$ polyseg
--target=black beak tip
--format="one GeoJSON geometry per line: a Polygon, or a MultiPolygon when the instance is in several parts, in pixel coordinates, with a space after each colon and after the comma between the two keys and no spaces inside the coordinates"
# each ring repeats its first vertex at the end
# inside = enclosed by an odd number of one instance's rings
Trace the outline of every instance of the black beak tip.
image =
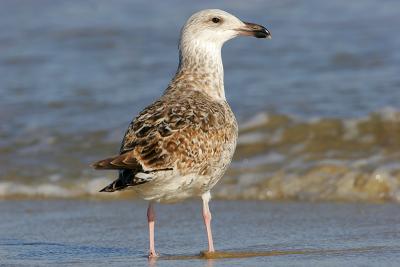
{"type": "Polygon", "coordinates": [[[254,32],[254,36],[257,38],[263,38],[270,39],[272,38],[271,34],[266,28],[262,27],[262,29],[258,31],[256,31],[254,32]]]}
{"type": "Polygon", "coordinates": [[[260,38],[271,39],[271,34],[265,27],[261,25],[248,22],[244,22],[244,23],[246,26],[242,31],[244,35],[253,36],[257,38],[260,38]]]}

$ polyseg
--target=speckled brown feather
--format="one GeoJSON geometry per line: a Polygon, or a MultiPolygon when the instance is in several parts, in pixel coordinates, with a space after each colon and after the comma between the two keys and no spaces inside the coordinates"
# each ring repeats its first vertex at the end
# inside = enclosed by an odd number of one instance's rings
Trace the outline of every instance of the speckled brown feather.
{"type": "Polygon", "coordinates": [[[103,169],[119,169],[123,168],[136,169],[141,169],[141,166],[135,158],[130,153],[126,153],[126,154],[119,155],[101,160],[91,165],[91,166],[98,170],[103,169]]]}

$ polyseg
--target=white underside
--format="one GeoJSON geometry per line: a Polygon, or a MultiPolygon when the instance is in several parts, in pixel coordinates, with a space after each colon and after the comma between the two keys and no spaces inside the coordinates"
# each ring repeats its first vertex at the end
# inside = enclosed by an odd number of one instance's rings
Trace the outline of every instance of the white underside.
{"type": "Polygon", "coordinates": [[[144,184],[132,187],[143,199],[159,202],[168,203],[177,202],[192,197],[201,196],[212,188],[218,181],[220,177],[213,179],[213,177],[207,176],[200,176],[196,174],[192,174],[181,176],[178,174],[174,175],[173,171],[166,171],[158,175],[149,182],[144,184]]]}

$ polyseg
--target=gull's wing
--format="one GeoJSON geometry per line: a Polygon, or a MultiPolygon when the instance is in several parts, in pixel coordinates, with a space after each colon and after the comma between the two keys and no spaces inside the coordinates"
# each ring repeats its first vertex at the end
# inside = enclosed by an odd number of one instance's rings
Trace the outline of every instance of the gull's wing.
{"type": "Polygon", "coordinates": [[[151,180],[151,173],[161,171],[178,169],[181,175],[191,172],[196,172],[200,174],[206,174],[213,160],[219,161],[224,148],[224,143],[235,135],[237,130],[236,121],[232,120],[232,127],[226,127],[226,122],[232,119],[231,113],[222,103],[213,101],[210,97],[198,91],[189,91],[185,97],[179,99],[169,98],[165,95],[160,99],[145,109],[133,120],[125,134],[120,151],[120,155],[97,162],[92,165],[98,169],[121,169],[119,180],[124,180],[122,185],[130,186],[143,183],[151,180]]]}

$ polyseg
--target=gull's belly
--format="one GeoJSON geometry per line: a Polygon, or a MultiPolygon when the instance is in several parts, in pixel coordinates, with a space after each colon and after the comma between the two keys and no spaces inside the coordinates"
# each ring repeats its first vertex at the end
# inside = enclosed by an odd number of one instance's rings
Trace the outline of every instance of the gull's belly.
{"type": "Polygon", "coordinates": [[[200,196],[209,190],[208,185],[212,177],[208,176],[200,176],[197,174],[189,174],[184,176],[176,175],[169,175],[171,176],[164,175],[164,177],[158,177],[151,181],[147,183],[133,187],[133,188],[143,199],[147,200],[151,200],[159,202],[170,203],[176,202],[192,197],[196,196],[200,196]]]}
{"type": "Polygon", "coordinates": [[[216,161],[211,161],[208,170],[199,175],[199,171],[183,175],[176,171],[168,171],[158,172],[156,177],[149,182],[132,187],[143,199],[166,203],[171,203],[180,201],[192,197],[200,196],[206,192],[210,191],[220,179],[221,179],[230,163],[236,146],[236,140],[228,145],[227,145],[221,158],[216,161]]]}

